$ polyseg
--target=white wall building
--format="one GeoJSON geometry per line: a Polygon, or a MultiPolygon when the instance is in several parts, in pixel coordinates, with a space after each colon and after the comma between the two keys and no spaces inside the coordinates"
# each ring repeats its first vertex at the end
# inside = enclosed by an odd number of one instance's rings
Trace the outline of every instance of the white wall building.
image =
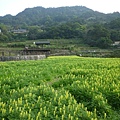
{"type": "Polygon", "coordinates": [[[115,46],[120,45],[120,41],[116,41],[111,45],[115,46]]]}

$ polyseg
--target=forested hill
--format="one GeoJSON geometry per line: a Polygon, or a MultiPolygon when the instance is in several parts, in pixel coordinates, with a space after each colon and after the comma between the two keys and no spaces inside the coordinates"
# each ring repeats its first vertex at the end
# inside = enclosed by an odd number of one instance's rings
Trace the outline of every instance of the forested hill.
{"type": "Polygon", "coordinates": [[[83,6],[72,6],[74,7],[69,7],[49,8],[38,7],[32,8],[28,8],[23,11],[15,16],[7,15],[3,17],[0,17],[0,42],[8,41],[25,40],[49,39],[66,39],[77,38],[82,41],[82,43],[92,46],[104,48],[108,48],[116,41],[120,41],[120,13],[118,12],[113,13],[109,14],[106,14],[95,11],[92,10],[83,6]],[[22,30],[22,34],[20,34],[21,32],[22,30]]]}
{"type": "Polygon", "coordinates": [[[67,22],[77,19],[83,20],[85,22],[91,22],[89,23],[97,22],[104,23],[108,22],[117,18],[120,18],[120,13],[115,12],[117,13],[106,14],[98,12],[83,6],[75,6],[71,7],[67,7],[49,8],[38,7],[32,8],[28,8],[24,10],[25,11],[19,13],[15,16],[8,15],[1,17],[0,18],[0,23],[4,23],[5,25],[9,25],[13,26],[18,25],[46,25],[47,23],[47,25],[51,24],[50,25],[67,22]]]}

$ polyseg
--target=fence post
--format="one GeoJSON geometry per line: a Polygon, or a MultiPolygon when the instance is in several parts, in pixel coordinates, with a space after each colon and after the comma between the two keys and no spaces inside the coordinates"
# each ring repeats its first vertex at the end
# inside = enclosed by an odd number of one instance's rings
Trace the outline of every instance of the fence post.
{"type": "Polygon", "coordinates": [[[2,56],[4,56],[4,52],[2,52],[2,56]]]}
{"type": "Polygon", "coordinates": [[[9,56],[11,56],[11,52],[9,50],[9,56]]]}

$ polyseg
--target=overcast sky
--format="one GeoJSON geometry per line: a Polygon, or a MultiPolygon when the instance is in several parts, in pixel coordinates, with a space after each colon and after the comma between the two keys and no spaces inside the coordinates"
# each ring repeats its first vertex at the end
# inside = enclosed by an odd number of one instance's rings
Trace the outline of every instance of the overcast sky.
{"type": "Polygon", "coordinates": [[[107,13],[120,12],[120,0],[0,0],[0,16],[3,16],[7,14],[15,15],[19,13],[20,12],[21,12],[26,8],[33,8],[31,7],[41,6],[46,8],[50,7],[54,7],[69,6],[85,6],[96,11],[103,12],[103,13],[107,13]]]}

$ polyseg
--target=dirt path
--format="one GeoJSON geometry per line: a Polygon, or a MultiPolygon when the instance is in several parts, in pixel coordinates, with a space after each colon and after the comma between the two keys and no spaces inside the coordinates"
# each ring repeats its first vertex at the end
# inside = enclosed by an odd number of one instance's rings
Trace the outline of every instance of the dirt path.
{"type": "Polygon", "coordinates": [[[56,78],[52,80],[45,83],[52,86],[53,83],[60,81],[60,78],[56,78]]]}

